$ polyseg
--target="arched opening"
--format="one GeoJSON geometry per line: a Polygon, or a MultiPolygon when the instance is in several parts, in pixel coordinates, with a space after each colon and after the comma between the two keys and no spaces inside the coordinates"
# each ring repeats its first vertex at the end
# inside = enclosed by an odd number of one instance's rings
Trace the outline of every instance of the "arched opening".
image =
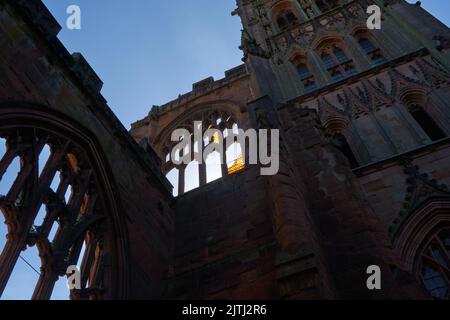
{"type": "Polygon", "coordinates": [[[408,110],[412,116],[432,141],[436,141],[442,139],[446,137],[445,133],[442,130],[436,123],[421,106],[415,105],[408,110]]]}
{"type": "Polygon", "coordinates": [[[194,160],[187,165],[185,171],[185,185],[184,192],[188,192],[197,188],[200,186],[199,177],[199,162],[195,160],[194,160]]]}
{"type": "Polygon", "coordinates": [[[348,56],[344,50],[334,41],[328,41],[328,43],[318,48],[323,63],[330,76],[333,81],[338,81],[353,75],[357,72],[354,66],[353,62],[348,56]]]}
{"type": "Polygon", "coordinates": [[[387,61],[382,53],[380,48],[375,44],[375,42],[368,33],[364,30],[360,30],[354,33],[354,37],[362,50],[367,56],[373,65],[379,65],[387,61]]]}
{"type": "MultiPolygon", "coordinates": [[[[8,153],[7,150],[6,139],[0,137],[0,200],[6,197],[9,191],[20,173],[21,169],[20,157],[14,154],[10,154],[11,152],[11,148],[8,153]]],[[[4,249],[7,241],[8,229],[5,223],[6,219],[0,209],[0,255],[4,249]]]]}
{"type": "MultiPolygon", "coordinates": [[[[113,181],[108,180],[111,175],[97,142],[89,132],[72,120],[42,106],[9,102],[2,104],[0,111],[0,194],[0,211],[4,218],[0,222],[0,240],[3,244],[0,259],[0,299],[28,299],[45,300],[59,295],[55,292],[57,286],[66,286],[65,274],[68,266],[76,264],[80,256],[80,236],[89,232],[98,245],[95,257],[80,274],[89,279],[90,286],[77,288],[70,292],[73,299],[101,299],[126,298],[126,292],[122,285],[127,279],[122,259],[126,256],[123,242],[127,235],[121,230],[122,220],[117,210],[118,200],[114,198],[113,181]]],[[[69,291],[65,288],[65,296],[57,299],[69,298],[69,291]]]]}
{"type": "Polygon", "coordinates": [[[351,168],[353,169],[359,167],[359,164],[350,146],[347,141],[346,137],[342,134],[338,133],[334,135],[333,140],[334,145],[340,150],[342,154],[346,157],[349,162],[351,168]]]}
{"type": "MultiPolygon", "coordinates": [[[[167,150],[172,150],[171,133],[177,128],[192,128],[198,131],[187,130],[190,134],[191,140],[185,148],[184,153],[188,162],[180,164],[170,160],[162,165],[162,170],[166,173],[169,180],[175,188],[174,195],[179,196],[211,182],[215,181],[229,174],[227,167],[228,161],[226,155],[226,147],[228,134],[238,134],[238,126],[233,115],[230,111],[219,108],[215,109],[205,108],[193,114],[186,115],[170,127],[171,131],[169,130],[161,134],[161,140],[164,143],[161,148],[161,154],[166,155],[167,150]],[[178,173],[178,179],[174,176],[178,173]],[[215,132],[209,131],[206,130],[215,130],[215,132]],[[225,159],[221,159],[223,154],[225,159]],[[174,167],[178,171],[173,171],[174,167]]],[[[176,153],[175,158],[180,158],[176,153]]]]}

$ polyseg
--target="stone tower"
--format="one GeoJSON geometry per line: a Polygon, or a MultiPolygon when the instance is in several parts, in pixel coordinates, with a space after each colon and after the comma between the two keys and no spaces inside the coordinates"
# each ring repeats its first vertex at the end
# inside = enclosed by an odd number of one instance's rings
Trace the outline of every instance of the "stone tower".
{"type": "Polygon", "coordinates": [[[448,242],[448,220],[423,228],[417,222],[437,213],[435,197],[449,197],[445,184],[449,182],[448,137],[450,133],[449,82],[449,29],[420,7],[401,1],[290,0],[280,1],[238,0],[234,14],[243,19],[242,44],[245,65],[227,72],[223,80],[206,79],[193,86],[193,91],[164,106],[154,108],[148,118],[133,125],[132,134],[138,141],[148,139],[166,162],[164,172],[172,169],[167,142],[171,129],[187,126],[195,118],[208,119],[206,125],[216,125],[211,119],[222,119],[229,111],[231,122],[245,128],[275,128],[281,131],[281,167],[277,176],[259,177],[252,166],[237,174],[229,175],[225,169],[221,180],[208,184],[203,167],[199,168],[200,188],[184,194],[185,168],[178,168],[178,195],[175,213],[175,263],[171,286],[189,288],[189,292],[169,289],[171,297],[247,298],[400,298],[443,297],[448,287],[443,271],[424,260],[423,255],[429,248],[425,243],[434,236],[448,242]],[[368,291],[365,280],[367,268],[372,265],[380,266],[383,276],[383,291],[368,291]],[[381,30],[367,29],[368,7],[375,4],[381,9],[381,30]],[[440,286],[429,284],[436,278],[442,280],[440,286]],[[417,228],[421,239],[411,239],[417,228]],[[421,184],[430,193],[422,197],[421,184]],[[411,247],[412,240],[422,244],[411,247]],[[427,214],[420,211],[428,205],[427,214]]]}

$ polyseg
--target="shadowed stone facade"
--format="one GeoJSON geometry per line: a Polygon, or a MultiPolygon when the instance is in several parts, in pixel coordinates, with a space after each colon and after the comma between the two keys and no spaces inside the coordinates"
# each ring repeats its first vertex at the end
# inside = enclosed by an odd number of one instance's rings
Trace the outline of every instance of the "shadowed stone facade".
{"type": "Polygon", "coordinates": [[[71,291],[73,299],[351,299],[411,299],[448,298],[450,253],[450,97],[450,30],[420,7],[403,1],[329,0],[238,0],[235,14],[242,18],[243,65],[226,71],[223,79],[208,78],[193,84],[193,90],[164,105],[154,107],[146,118],[133,124],[130,134],[123,128],[99,93],[103,84],[80,54],[69,55],[56,37],[60,27],[40,1],[0,1],[0,137],[7,141],[7,153],[0,161],[0,178],[14,157],[22,158],[21,170],[8,195],[0,196],[0,206],[8,225],[8,241],[0,258],[0,294],[6,286],[11,269],[23,247],[37,245],[42,259],[41,278],[32,298],[48,299],[55,281],[65,274],[65,268],[80,257],[80,244],[87,244],[83,262],[83,289],[71,291]],[[232,130],[235,124],[244,129],[280,129],[280,170],[275,176],[261,176],[259,165],[251,165],[232,173],[226,164],[221,166],[222,178],[209,183],[206,165],[198,165],[198,188],[186,191],[186,166],[175,166],[167,155],[172,151],[171,133],[178,128],[193,129],[193,120],[203,121],[204,127],[232,130]],[[382,30],[368,30],[366,8],[375,3],[382,9],[382,30]],[[382,290],[368,290],[366,269],[373,264],[382,269],[382,290]],[[41,176],[35,167],[42,145],[51,145],[52,155],[41,176]],[[48,208],[44,224],[38,227],[33,222],[42,203],[48,208]],[[179,174],[174,197],[165,175],[171,172],[179,174]],[[60,224],[56,238],[49,241],[48,230],[53,222],[60,224]],[[62,181],[57,191],[48,186],[58,171],[62,181]],[[70,185],[72,197],[66,201],[61,196],[70,185]]]}

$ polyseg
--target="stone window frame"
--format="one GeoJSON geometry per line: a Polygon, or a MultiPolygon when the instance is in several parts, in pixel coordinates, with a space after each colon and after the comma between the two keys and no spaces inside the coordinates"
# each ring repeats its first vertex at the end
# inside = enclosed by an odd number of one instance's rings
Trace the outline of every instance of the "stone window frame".
{"type": "Polygon", "coordinates": [[[36,246],[41,261],[39,278],[31,298],[35,300],[46,300],[50,299],[57,281],[66,274],[67,268],[73,264],[81,268],[81,288],[70,289],[70,298],[77,300],[116,299],[126,299],[127,293],[128,270],[125,263],[127,255],[124,249],[127,245],[126,231],[122,227],[124,222],[119,213],[119,204],[114,194],[113,181],[109,181],[109,168],[99,145],[88,131],[82,126],[44,105],[12,101],[0,103],[0,136],[6,140],[6,153],[0,156],[0,180],[16,158],[20,158],[20,168],[17,176],[10,186],[6,195],[0,195],[0,215],[4,216],[8,234],[6,243],[0,257],[0,296],[4,291],[24,247],[36,246]],[[51,149],[43,167],[39,167],[40,156],[46,145],[51,149]],[[48,238],[54,225],[59,225],[53,239],[48,238]],[[56,189],[50,188],[58,174],[60,178],[56,189]],[[65,197],[67,188],[71,188],[71,198],[65,197]],[[36,224],[44,207],[42,223],[36,224]],[[80,254],[84,243],[86,247],[83,257],[80,254]]]}
{"type": "Polygon", "coordinates": [[[360,49],[363,54],[368,58],[372,66],[377,66],[384,63],[388,61],[385,54],[383,52],[380,45],[374,38],[367,29],[360,29],[355,31],[352,35],[360,49]],[[373,48],[367,51],[360,43],[363,39],[367,40],[373,48]]]}
{"type": "Polygon", "coordinates": [[[332,81],[339,81],[356,74],[358,72],[356,68],[353,60],[345,48],[342,42],[338,39],[331,38],[333,39],[327,39],[324,41],[320,42],[319,46],[316,47],[316,51],[321,61],[324,68],[326,69],[329,76],[332,81]],[[336,54],[337,50],[343,53],[344,59],[336,54]],[[325,61],[325,57],[328,57],[327,61],[325,61]]]}
{"type": "MultiPolygon", "coordinates": [[[[414,209],[402,223],[395,233],[392,239],[394,250],[399,260],[399,268],[413,275],[424,290],[432,297],[432,293],[428,290],[423,278],[423,268],[428,263],[435,263],[433,258],[430,258],[427,252],[435,240],[437,235],[444,231],[450,230],[450,197],[434,197],[423,200],[421,204],[414,209]]],[[[447,284],[450,291],[450,284],[447,277],[447,284]]]]}
{"type": "Polygon", "coordinates": [[[290,0],[281,1],[273,6],[270,11],[273,23],[276,29],[281,32],[286,30],[300,23],[300,21],[298,12],[295,9],[295,4],[290,0]],[[285,25],[280,25],[280,19],[284,21],[285,25]]]}
{"type": "Polygon", "coordinates": [[[311,71],[313,70],[312,66],[306,56],[306,55],[296,53],[290,60],[292,64],[295,68],[305,91],[305,93],[308,93],[313,91],[317,89],[318,87],[315,74],[311,71]],[[308,74],[302,75],[299,71],[299,66],[304,65],[308,72],[308,74]]]}
{"type": "MultiPolygon", "coordinates": [[[[183,120],[173,122],[170,127],[174,129],[185,129],[192,133],[194,121],[202,121],[203,134],[208,129],[217,129],[223,132],[226,130],[233,130],[233,126],[237,125],[239,129],[241,124],[237,121],[237,117],[233,111],[223,108],[212,107],[205,110],[201,110],[197,112],[190,112],[182,118],[183,120]],[[217,123],[218,118],[222,120],[220,123],[217,123]]],[[[185,182],[187,165],[182,164],[177,166],[172,162],[168,155],[178,143],[170,141],[170,136],[166,135],[161,139],[165,139],[162,149],[163,158],[167,160],[162,164],[162,170],[165,175],[169,174],[174,169],[178,169],[178,183],[177,190],[174,194],[181,196],[186,193],[185,182]]],[[[240,166],[239,170],[229,172],[229,166],[230,162],[227,161],[227,147],[224,143],[223,160],[221,167],[221,179],[230,174],[240,171],[246,167],[240,166]]],[[[197,186],[193,190],[208,184],[207,179],[206,169],[207,164],[204,162],[198,166],[199,174],[199,181],[197,186]]],[[[192,160],[190,164],[195,161],[194,157],[195,151],[195,146],[192,142],[192,149],[190,153],[192,160]]],[[[207,144],[204,141],[202,148],[206,148],[207,144]]],[[[211,139],[210,143],[214,142],[211,139]]]]}

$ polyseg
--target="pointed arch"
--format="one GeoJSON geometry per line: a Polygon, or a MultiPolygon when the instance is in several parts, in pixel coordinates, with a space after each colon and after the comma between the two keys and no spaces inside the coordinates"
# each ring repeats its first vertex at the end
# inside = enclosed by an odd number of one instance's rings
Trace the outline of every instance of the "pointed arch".
{"type": "MultiPolygon", "coordinates": [[[[84,226],[79,232],[94,232],[101,243],[107,260],[92,260],[91,268],[109,269],[104,273],[92,273],[86,268],[92,287],[77,291],[79,298],[84,299],[88,297],[100,299],[106,294],[108,299],[126,299],[128,295],[129,274],[127,264],[128,238],[119,198],[116,193],[117,188],[103,150],[93,134],[74,120],[44,105],[22,102],[9,101],[0,103],[0,136],[7,139],[11,155],[21,155],[21,166],[19,175],[5,196],[0,198],[0,208],[6,219],[9,229],[7,243],[0,257],[0,292],[4,291],[22,248],[27,245],[38,248],[43,270],[33,293],[33,299],[50,299],[56,280],[66,272],[60,267],[75,260],[78,256],[76,235],[68,236],[66,226],[56,233],[65,236],[49,246],[49,235],[56,219],[64,212],[79,212],[81,220],[74,225],[75,229],[84,226]],[[38,156],[46,143],[50,146],[51,153],[44,169],[38,180],[32,178],[38,176],[38,156]],[[35,217],[44,202],[48,210],[42,225],[35,226],[35,217]],[[71,184],[71,178],[76,180],[75,190],[69,203],[65,203],[64,198],[67,187],[71,184]],[[51,185],[57,173],[64,173],[56,192],[51,189],[51,185]],[[27,207],[27,215],[16,215],[27,207]],[[105,291],[99,291],[100,281],[105,291]],[[96,224],[99,218],[104,221],[100,224],[96,224]],[[63,262],[59,260],[65,257],[69,258],[63,262]],[[65,253],[55,256],[55,252],[65,253]]],[[[1,160],[0,171],[10,164],[1,160]]],[[[70,219],[64,222],[67,227],[75,222],[70,219]]]]}
{"type": "Polygon", "coordinates": [[[429,292],[431,296],[437,299],[449,299],[450,285],[450,274],[449,270],[450,264],[450,197],[444,198],[430,199],[417,208],[400,227],[396,234],[394,241],[394,248],[400,259],[401,264],[401,268],[413,274],[425,290],[429,292]],[[442,254],[444,258],[441,257],[435,253],[442,254]]]}

